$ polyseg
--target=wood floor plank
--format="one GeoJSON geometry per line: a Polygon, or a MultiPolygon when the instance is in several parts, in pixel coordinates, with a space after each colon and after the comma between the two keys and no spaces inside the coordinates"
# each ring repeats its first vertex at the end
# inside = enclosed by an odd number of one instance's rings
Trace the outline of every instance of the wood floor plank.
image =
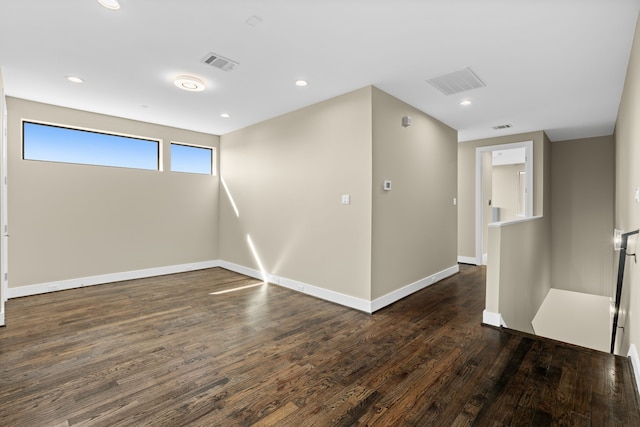
{"type": "Polygon", "coordinates": [[[0,426],[255,426],[524,425],[640,425],[638,399],[628,359],[520,333],[482,326],[485,268],[462,265],[460,273],[370,315],[320,300],[218,268],[89,287],[9,300],[6,305],[7,326],[0,329],[0,426]]]}

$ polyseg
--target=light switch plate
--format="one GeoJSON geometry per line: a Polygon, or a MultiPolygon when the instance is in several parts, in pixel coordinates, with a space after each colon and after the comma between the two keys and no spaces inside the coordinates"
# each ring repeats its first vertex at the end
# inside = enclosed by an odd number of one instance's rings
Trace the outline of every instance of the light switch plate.
{"type": "Polygon", "coordinates": [[[350,195],[346,194],[347,195],[342,195],[342,204],[345,205],[349,205],[350,203],[350,195]]]}

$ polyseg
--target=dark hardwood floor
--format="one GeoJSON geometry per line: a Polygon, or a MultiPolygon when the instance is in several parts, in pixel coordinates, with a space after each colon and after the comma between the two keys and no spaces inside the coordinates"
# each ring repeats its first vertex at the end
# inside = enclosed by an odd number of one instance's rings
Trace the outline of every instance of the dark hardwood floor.
{"type": "Polygon", "coordinates": [[[513,425],[640,426],[639,404],[628,359],[481,325],[484,302],[484,269],[462,265],[461,273],[434,285],[372,315],[368,315],[269,284],[217,295],[209,293],[260,282],[220,268],[84,288],[7,301],[7,326],[0,329],[0,426],[280,426],[513,425]]]}

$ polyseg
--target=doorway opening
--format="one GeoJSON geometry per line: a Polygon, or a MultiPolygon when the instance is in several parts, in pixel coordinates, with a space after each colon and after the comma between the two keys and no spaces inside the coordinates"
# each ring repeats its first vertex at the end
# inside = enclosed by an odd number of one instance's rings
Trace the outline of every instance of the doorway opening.
{"type": "Polygon", "coordinates": [[[533,141],[522,142],[481,147],[476,148],[476,242],[475,261],[477,265],[486,264],[486,253],[488,230],[488,224],[492,222],[516,220],[533,216],[533,184],[534,180],[533,159],[533,141]],[[496,194],[498,203],[494,203],[494,187],[496,194]],[[494,171],[497,183],[493,182],[494,171]]]}

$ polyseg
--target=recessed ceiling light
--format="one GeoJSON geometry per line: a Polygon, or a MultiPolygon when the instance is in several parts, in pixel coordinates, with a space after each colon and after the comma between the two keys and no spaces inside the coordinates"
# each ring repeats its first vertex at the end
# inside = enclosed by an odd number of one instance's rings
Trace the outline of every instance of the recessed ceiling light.
{"type": "Polygon", "coordinates": [[[308,85],[308,82],[305,80],[298,80],[295,82],[296,86],[300,87],[304,87],[308,85]]]}
{"type": "Polygon", "coordinates": [[[77,76],[66,76],[67,80],[73,83],[83,83],[83,79],[77,76]]]}
{"type": "Polygon", "coordinates": [[[460,103],[461,106],[468,106],[472,104],[472,101],[468,99],[464,99],[466,100],[462,100],[460,103]]]}
{"type": "Polygon", "coordinates": [[[184,90],[195,92],[199,92],[204,90],[205,86],[203,82],[195,77],[188,76],[179,76],[175,79],[174,84],[178,87],[184,90]]]}
{"type": "Polygon", "coordinates": [[[222,118],[229,118],[231,117],[230,114],[226,113],[223,113],[219,116],[222,118]]]}
{"type": "Polygon", "coordinates": [[[121,7],[120,6],[119,2],[116,0],[98,0],[99,4],[108,9],[113,10],[117,10],[121,7]]]}

